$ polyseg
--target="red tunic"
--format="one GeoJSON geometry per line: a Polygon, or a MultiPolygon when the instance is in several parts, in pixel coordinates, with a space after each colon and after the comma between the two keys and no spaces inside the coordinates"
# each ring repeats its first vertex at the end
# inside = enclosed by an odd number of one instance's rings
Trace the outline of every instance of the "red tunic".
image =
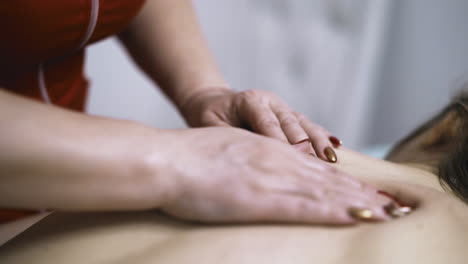
{"type": "MultiPolygon", "coordinates": [[[[0,87],[8,90],[17,94],[43,101],[48,99],[52,104],[78,111],[84,111],[88,83],[83,69],[85,46],[120,32],[126,27],[142,6],[144,0],[1,0],[0,5],[0,25],[2,29],[0,45],[0,87]]],[[[18,213],[12,212],[0,211],[0,223],[10,218],[15,218],[18,213]]]]}

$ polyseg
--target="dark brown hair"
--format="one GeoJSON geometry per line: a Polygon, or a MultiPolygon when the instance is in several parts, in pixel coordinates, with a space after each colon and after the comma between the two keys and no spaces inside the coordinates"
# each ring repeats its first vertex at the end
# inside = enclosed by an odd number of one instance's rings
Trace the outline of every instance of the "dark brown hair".
{"type": "Polygon", "coordinates": [[[468,204],[468,107],[467,109],[468,101],[468,95],[465,93],[460,95],[451,106],[460,118],[461,125],[458,128],[457,134],[453,139],[457,142],[447,156],[440,161],[438,175],[443,187],[450,189],[454,194],[468,204]]]}
{"type": "Polygon", "coordinates": [[[434,117],[419,127],[398,143],[389,153],[386,158],[390,157],[399,151],[409,142],[419,135],[429,130],[444,119],[450,113],[456,114],[457,122],[456,127],[450,129],[456,129],[453,137],[449,138],[451,146],[438,162],[438,174],[439,180],[443,188],[452,192],[464,202],[468,204],[468,83],[447,107],[443,109],[434,117]]]}

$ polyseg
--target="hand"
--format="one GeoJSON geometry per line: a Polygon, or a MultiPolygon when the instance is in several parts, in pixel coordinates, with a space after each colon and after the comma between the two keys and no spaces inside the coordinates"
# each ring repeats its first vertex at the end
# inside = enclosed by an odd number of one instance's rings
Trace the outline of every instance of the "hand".
{"type": "Polygon", "coordinates": [[[170,199],[162,203],[161,210],[178,218],[208,222],[254,222],[263,221],[332,224],[351,224],[358,221],[347,212],[351,208],[366,208],[373,211],[375,220],[388,219],[383,207],[392,201],[378,193],[375,188],[339,171],[323,161],[294,149],[290,145],[243,130],[232,128],[211,128],[192,129],[173,132],[173,139],[167,139],[172,149],[167,153],[169,158],[168,167],[172,169],[170,180],[173,191],[170,199]]]}
{"type": "Polygon", "coordinates": [[[335,162],[337,159],[332,147],[341,145],[341,141],[335,137],[331,136],[329,132],[320,126],[313,123],[303,115],[294,111],[273,93],[265,91],[251,90],[240,92],[236,92],[226,89],[213,89],[200,92],[188,100],[182,107],[182,113],[189,124],[194,127],[209,126],[231,126],[251,129],[260,134],[294,144],[310,139],[312,147],[310,153],[326,161],[335,162]]]}

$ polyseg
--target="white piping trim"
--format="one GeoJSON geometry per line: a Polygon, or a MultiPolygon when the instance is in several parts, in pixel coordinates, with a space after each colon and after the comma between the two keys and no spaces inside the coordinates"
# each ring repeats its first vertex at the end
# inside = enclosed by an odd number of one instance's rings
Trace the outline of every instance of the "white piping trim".
{"type": "Polygon", "coordinates": [[[43,66],[43,64],[39,64],[38,71],[38,83],[41,94],[41,96],[45,103],[50,104],[51,104],[51,102],[47,89],[44,73],[43,66]]]}
{"type": "MultiPolygon", "coordinates": [[[[89,23],[86,32],[77,49],[78,50],[82,49],[91,38],[95,30],[97,24],[99,11],[99,4],[100,4],[99,0],[91,0],[91,11],[89,23]]],[[[50,97],[48,93],[45,77],[44,70],[44,66],[42,62],[38,67],[38,85],[40,90],[41,96],[45,103],[52,104],[50,97]]]]}
{"type": "Polygon", "coordinates": [[[87,30],[83,38],[78,47],[78,50],[84,47],[88,41],[89,41],[93,34],[98,20],[99,8],[99,0],[90,0],[92,1],[90,18],[87,30]]]}

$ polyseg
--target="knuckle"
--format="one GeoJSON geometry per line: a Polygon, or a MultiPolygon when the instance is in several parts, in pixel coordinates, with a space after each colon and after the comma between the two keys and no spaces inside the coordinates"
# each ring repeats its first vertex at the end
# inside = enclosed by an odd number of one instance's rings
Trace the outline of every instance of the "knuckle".
{"type": "Polygon", "coordinates": [[[268,128],[273,127],[279,127],[280,125],[278,120],[271,118],[263,118],[257,122],[257,125],[260,127],[268,128]]]}
{"type": "Polygon", "coordinates": [[[200,120],[203,125],[213,125],[217,119],[215,115],[213,115],[213,113],[207,111],[203,111],[200,116],[200,120]]]}
{"type": "Polygon", "coordinates": [[[280,99],[277,94],[274,93],[270,91],[262,90],[251,89],[245,91],[249,96],[263,98],[268,98],[277,100],[281,100],[280,99]]]}
{"type": "Polygon", "coordinates": [[[267,106],[269,101],[267,97],[265,97],[263,93],[257,90],[246,90],[239,93],[239,98],[242,103],[247,104],[253,106],[267,106]]]}
{"type": "Polygon", "coordinates": [[[236,101],[241,104],[244,104],[249,102],[250,99],[251,101],[252,96],[250,96],[250,91],[240,91],[242,92],[238,92],[236,97],[236,101]]]}
{"type": "Polygon", "coordinates": [[[283,115],[282,113],[281,121],[282,125],[287,126],[295,125],[299,123],[298,122],[297,119],[293,116],[289,114],[285,113],[283,115]]]}
{"type": "Polygon", "coordinates": [[[303,114],[299,112],[293,112],[293,113],[300,122],[305,122],[310,120],[303,114]]]}
{"type": "Polygon", "coordinates": [[[247,99],[254,98],[258,97],[259,93],[259,91],[251,89],[250,89],[248,90],[247,90],[240,92],[241,96],[242,96],[247,99]]]}

